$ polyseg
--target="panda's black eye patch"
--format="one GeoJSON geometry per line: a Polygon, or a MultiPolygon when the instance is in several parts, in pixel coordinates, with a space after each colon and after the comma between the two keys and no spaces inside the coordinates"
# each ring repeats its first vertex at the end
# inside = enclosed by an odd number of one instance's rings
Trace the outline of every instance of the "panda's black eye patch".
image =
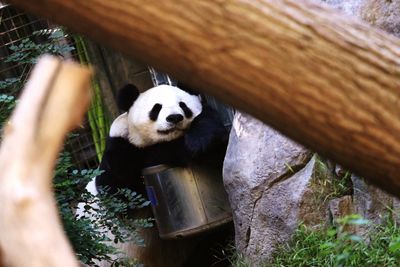
{"type": "Polygon", "coordinates": [[[180,107],[183,111],[186,118],[191,118],[193,115],[193,113],[191,109],[183,102],[179,102],[179,105],[180,107]]]}
{"type": "Polygon", "coordinates": [[[149,113],[149,116],[150,120],[155,121],[156,121],[161,110],[162,106],[163,105],[156,103],[158,104],[155,104],[149,113]]]}

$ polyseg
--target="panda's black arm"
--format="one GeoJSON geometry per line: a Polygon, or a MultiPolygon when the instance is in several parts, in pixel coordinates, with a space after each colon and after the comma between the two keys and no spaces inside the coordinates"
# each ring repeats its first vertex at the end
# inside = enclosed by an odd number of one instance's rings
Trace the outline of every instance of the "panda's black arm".
{"type": "Polygon", "coordinates": [[[104,172],[96,178],[96,187],[108,187],[111,193],[115,193],[120,188],[128,188],[137,192],[142,193],[143,189],[140,178],[142,166],[141,159],[141,151],[127,140],[120,137],[109,137],[106,144],[106,148],[99,168],[104,172]]]}
{"type": "Polygon", "coordinates": [[[185,146],[192,158],[194,158],[203,154],[211,152],[216,149],[227,146],[228,138],[229,134],[218,116],[218,113],[209,106],[204,106],[201,114],[194,119],[192,123],[190,128],[185,135],[185,146]]]}

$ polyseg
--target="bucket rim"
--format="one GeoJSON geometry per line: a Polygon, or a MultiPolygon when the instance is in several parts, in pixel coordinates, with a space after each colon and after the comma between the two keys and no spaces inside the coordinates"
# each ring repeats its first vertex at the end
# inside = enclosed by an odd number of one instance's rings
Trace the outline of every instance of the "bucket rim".
{"type": "Polygon", "coordinates": [[[156,165],[148,167],[142,169],[141,174],[145,176],[145,175],[149,175],[157,173],[159,173],[168,169],[173,168],[173,167],[166,164],[158,164],[160,165],[156,165]]]}

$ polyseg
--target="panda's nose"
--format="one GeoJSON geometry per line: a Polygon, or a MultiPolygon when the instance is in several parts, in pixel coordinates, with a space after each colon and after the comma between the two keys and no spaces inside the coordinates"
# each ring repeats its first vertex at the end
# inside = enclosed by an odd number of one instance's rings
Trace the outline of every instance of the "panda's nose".
{"type": "Polygon", "coordinates": [[[168,116],[167,115],[166,119],[168,122],[176,124],[180,122],[184,119],[183,115],[179,114],[172,114],[168,116]]]}

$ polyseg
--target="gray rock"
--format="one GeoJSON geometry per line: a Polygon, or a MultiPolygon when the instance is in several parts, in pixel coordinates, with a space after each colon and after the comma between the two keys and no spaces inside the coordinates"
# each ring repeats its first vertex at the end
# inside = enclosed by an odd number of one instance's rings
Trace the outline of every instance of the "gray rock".
{"type": "Polygon", "coordinates": [[[328,201],[323,201],[328,193],[326,188],[321,187],[318,175],[321,167],[314,156],[307,165],[301,170],[290,177],[276,184],[272,187],[266,190],[258,202],[255,203],[253,215],[247,235],[248,244],[243,254],[254,264],[258,264],[262,261],[269,260],[280,246],[290,240],[299,223],[315,227],[324,226],[329,222],[328,205],[328,201]]]}
{"type": "Polygon", "coordinates": [[[400,1],[396,0],[389,1],[387,0],[364,0],[360,8],[359,14],[362,19],[379,28],[400,38],[400,1]]]}
{"type": "MultiPolygon", "coordinates": [[[[239,112],[235,115],[224,165],[224,182],[230,199],[235,225],[236,248],[250,259],[257,261],[258,257],[268,258],[277,246],[288,239],[299,221],[298,217],[301,213],[306,220],[313,221],[307,215],[316,209],[307,208],[308,202],[304,198],[307,194],[307,188],[310,184],[313,169],[315,164],[315,160],[310,161],[311,153],[296,143],[283,136],[274,130],[248,115],[239,112]]],[[[313,193],[309,193],[310,199],[314,199],[313,193]]]]}
{"type": "Polygon", "coordinates": [[[400,38],[400,1],[392,0],[394,1],[382,0],[320,0],[326,3],[333,7],[338,9],[344,12],[345,14],[360,18],[374,26],[379,28],[400,38]]]}
{"type": "Polygon", "coordinates": [[[368,183],[362,179],[354,175],[351,177],[353,185],[353,208],[355,213],[360,214],[363,218],[367,219],[371,222],[370,224],[361,226],[357,228],[357,233],[362,236],[367,237],[371,225],[374,225],[384,223],[388,216],[391,216],[391,212],[393,208],[394,197],[388,194],[375,186],[368,183]]]}
{"type": "Polygon", "coordinates": [[[334,172],[337,177],[341,177],[344,176],[347,171],[348,170],[344,169],[341,165],[336,164],[335,167],[334,172]]]}
{"type": "Polygon", "coordinates": [[[353,205],[352,196],[348,195],[342,197],[333,199],[329,201],[329,206],[330,212],[332,216],[332,220],[335,221],[335,220],[354,213],[353,209],[353,205]]]}
{"type": "MultiPolygon", "coordinates": [[[[329,208],[332,219],[333,225],[337,225],[336,222],[339,219],[344,217],[348,215],[354,214],[354,210],[352,196],[348,195],[342,197],[333,199],[329,201],[329,208]]],[[[347,232],[351,232],[354,233],[356,232],[356,228],[351,225],[346,225],[343,230],[347,232]]]]}
{"type": "Polygon", "coordinates": [[[396,198],[396,196],[393,200],[393,212],[392,216],[393,220],[397,223],[398,226],[400,223],[400,202],[399,198],[396,198]]]}
{"type": "Polygon", "coordinates": [[[342,11],[346,14],[349,15],[353,15],[353,16],[359,13],[360,10],[362,5],[365,0],[321,0],[321,1],[326,3],[329,5],[342,11]]]}

